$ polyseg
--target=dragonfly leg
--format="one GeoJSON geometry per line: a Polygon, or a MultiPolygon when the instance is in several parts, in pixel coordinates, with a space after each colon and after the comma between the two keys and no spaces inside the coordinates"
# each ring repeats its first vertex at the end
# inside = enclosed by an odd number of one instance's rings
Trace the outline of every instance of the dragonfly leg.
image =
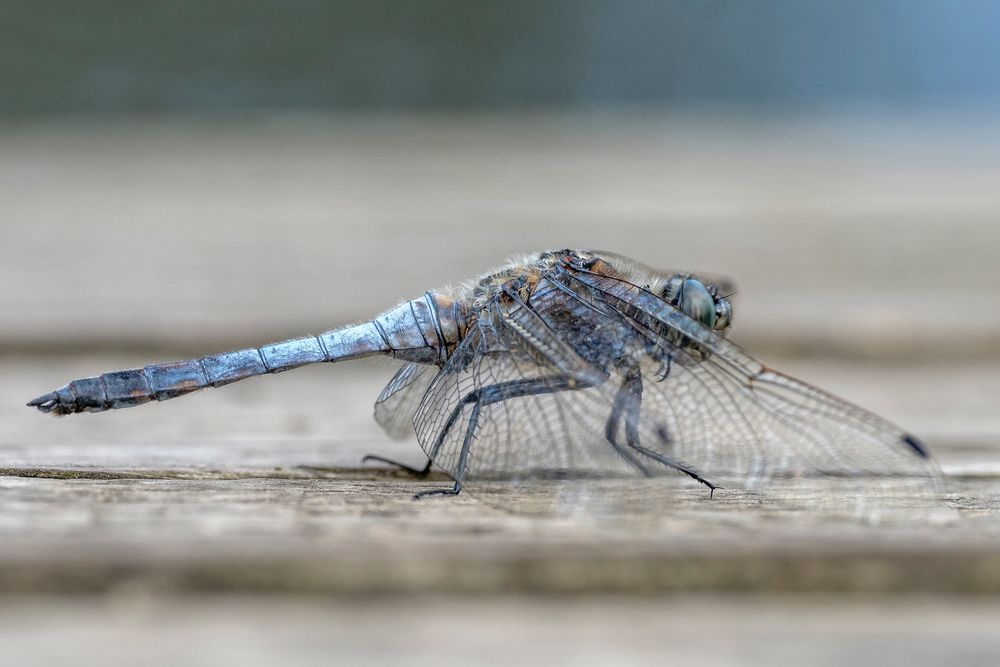
{"type": "Polygon", "coordinates": [[[360,462],[364,463],[371,462],[381,462],[400,469],[405,472],[417,478],[423,478],[428,476],[432,467],[432,463],[429,458],[427,463],[423,468],[419,469],[388,458],[376,455],[365,455],[360,462]]]}
{"type": "MultiPolygon", "coordinates": [[[[619,397],[624,394],[623,402],[627,404],[626,425],[626,439],[628,446],[636,452],[660,463],[683,474],[708,487],[710,491],[710,498],[714,497],[714,491],[720,487],[705,478],[693,468],[682,463],[673,460],[641,444],[638,426],[640,412],[642,392],[642,382],[641,375],[638,369],[631,369],[626,374],[619,392],[619,397]]],[[[661,435],[667,440],[665,429],[661,435]]],[[[618,404],[617,396],[614,404],[618,404]]]]}
{"type": "Polygon", "coordinates": [[[452,489],[435,489],[418,492],[414,496],[414,501],[430,495],[458,495],[462,488],[462,481],[466,468],[468,455],[470,451],[483,401],[480,393],[474,402],[460,454],[455,476],[455,483],[452,489]]]}
{"type": "Polygon", "coordinates": [[[656,382],[663,382],[669,377],[672,367],[672,355],[666,354],[665,362],[661,360],[659,368],[655,376],[656,382]]]}
{"type": "MultiPolygon", "coordinates": [[[[617,393],[613,404],[611,413],[605,427],[605,437],[615,452],[631,465],[648,477],[653,476],[648,468],[640,462],[624,447],[617,442],[618,428],[624,414],[629,396],[624,386],[617,393]]],[[[626,424],[627,431],[630,424],[626,424]]],[[[627,434],[627,438],[631,436],[627,434]]]]}
{"type": "Polygon", "coordinates": [[[567,376],[555,376],[551,377],[516,380],[486,386],[473,391],[466,395],[453,410],[437,438],[429,454],[432,461],[436,457],[448,434],[460,417],[466,405],[472,404],[472,408],[454,476],[456,480],[454,489],[438,489],[425,491],[415,494],[414,498],[418,499],[430,495],[457,495],[461,490],[469,453],[474,439],[481,409],[487,406],[517,397],[546,394],[569,390],[588,388],[592,385],[567,376]]]}
{"type": "Polygon", "coordinates": [[[440,495],[454,496],[460,493],[462,486],[460,481],[456,481],[453,488],[440,488],[421,491],[414,494],[413,499],[418,500],[429,496],[440,495]]]}

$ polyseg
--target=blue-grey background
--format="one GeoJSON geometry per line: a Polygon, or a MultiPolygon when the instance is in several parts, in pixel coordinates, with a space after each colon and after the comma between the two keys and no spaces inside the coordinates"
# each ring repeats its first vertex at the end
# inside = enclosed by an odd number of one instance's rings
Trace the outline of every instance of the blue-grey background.
{"type": "Polygon", "coordinates": [[[241,112],[267,110],[381,110],[582,109],[671,105],[721,108],[744,105],[806,109],[834,106],[959,106],[991,104],[1000,97],[1000,3],[987,0],[851,0],[832,2],[781,0],[626,1],[600,0],[429,0],[424,2],[304,0],[134,2],[130,1],[4,0],[0,5],[0,114],[10,116],[69,113],[241,112]]]}

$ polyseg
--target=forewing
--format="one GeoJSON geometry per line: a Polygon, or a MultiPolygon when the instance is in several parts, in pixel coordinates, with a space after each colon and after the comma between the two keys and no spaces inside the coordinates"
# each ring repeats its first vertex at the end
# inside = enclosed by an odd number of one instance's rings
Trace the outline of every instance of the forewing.
{"type": "Polygon", "coordinates": [[[413,435],[413,417],[429,385],[438,371],[437,367],[425,364],[409,363],[399,369],[377,398],[374,408],[374,418],[387,434],[394,438],[402,439],[413,435]]]}
{"type": "Polygon", "coordinates": [[[642,408],[645,415],[665,422],[673,455],[688,461],[725,484],[734,479],[747,488],[757,488],[771,478],[884,478],[893,477],[936,478],[937,470],[918,441],[880,417],[787,375],[768,369],[752,376],[737,372],[716,356],[703,361],[689,365],[674,362],[667,377],[657,382],[651,365],[647,365],[642,408]]]}
{"type": "Polygon", "coordinates": [[[935,480],[940,475],[925,449],[915,438],[883,418],[799,380],[765,367],[736,345],[641,288],[608,278],[584,276],[575,286],[580,293],[615,309],[672,361],[664,380],[655,382],[660,362],[644,359],[643,419],[665,424],[671,453],[699,468],[707,476],[740,482],[751,489],[770,478],[836,477],[840,478],[887,477],[935,480]]]}

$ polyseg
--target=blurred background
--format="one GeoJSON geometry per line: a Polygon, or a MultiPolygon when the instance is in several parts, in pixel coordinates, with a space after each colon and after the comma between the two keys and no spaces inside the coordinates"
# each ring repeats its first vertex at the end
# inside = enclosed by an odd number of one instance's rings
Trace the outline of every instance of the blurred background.
{"type": "MultiPolygon", "coordinates": [[[[1000,6],[988,0],[763,1],[426,1],[88,2],[2,0],[0,4],[0,316],[0,450],[10,472],[0,555],[23,566],[27,580],[3,579],[11,590],[32,590],[32,561],[54,558],[73,582],[76,554],[134,553],[134,565],[159,549],[178,558],[215,544],[226,557],[301,538],[328,564],[355,523],[310,523],[307,540],[295,515],[248,540],[245,521],[184,496],[117,495],[103,482],[76,481],[74,501],[59,502],[67,481],[28,482],[34,471],[208,470],[357,464],[359,453],[376,449],[419,461],[414,444],[393,451],[370,422],[370,404],[389,371],[382,367],[313,368],[143,410],[52,423],[22,408],[25,400],[77,376],[312,333],[373,316],[401,299],[476,276],[513,254],[557,246],[611,249],[657,267],[727,273],[739,283],[733,338],[763,359],[885,414],[928,439],[949,472],[995,474],[999,427],[994,400],[1000,391],[1000,6]],[[176,514],[177,497],[199,509],[176,514]]],[[[86,611],[69,609],[55,621],[12,632],[74,636],[86,611]]],[[[745,601],[694,609],[694,619],[746,619],[745,601]]],[[[867,628],[846,622],[817,641],[851,645],[867,628]]],[[[737,633],[732,655],[754,649],[767,624],[737,633]]],[[[905,648],[925,657],[944,644],[924,644],[897,628],[905,648]]],[[[129,607],[121,615],[135,636],[156,631],[129,607]]],[[[956,611],[942,601],[915,613],[926,621],[956,611]]],[[[224,632],[230,611],[224,602],[204,622],[224,632]]],[[[777,602],[775,625],[809,616],[777,602]]],[[[162,613],[183,633],[186,602],[162,613]]],[[[599,602],[578,627],[592,628],[608,611],[599,602]]],[[[966,637],[971,665],[989,638],[966,637]]],[[[794,649],[817,659],[815,641],[794,649]]],[[[296,609],[312,620],[334,612],[296,609]]],[[[272,643],[247,657],[266,661],[272,643]]],[[[31,618],[51,618],[44,602],[31,618]]]]}
{"type": "Polygon", "coordinates": [[[780,0],[683,2],[640,0],[622,4],[606,0],[480,1],[435,0],[418,3],[295,0],[288,2],[178,2],[150,5],[122,2],[5,2],[3,7],[5,55],[3,113],[20,116],[87,113],[120,114],[180,112],[236,114],[258,111],[567,110],[638,107],[728,110],[753,105],[772,112],[797,107],[968,105],[996,102],[1000,90],[994,29],[1000,8],[986,0],[952,3],[917,0],[850,1],[833,4],[780,0]]]}
{"type": "Polygon", "coordinates": [[[435,2],[77,3],[8,1],[0,5],[0,185],[5,206],[0,251],[7,318],[0,341],[12,347],[182,345],[203,349],[331,326],[370,315],[415,291],[476,276],[512,253],[562,246],[611,248],[656,266],[709,270],[731,274],[741,285],[738,330],[747,342],[808,352],[828,346],[850,354],[963,356],[997,349],[1000,182],[1000,74],[996,3],[883,0],[876,2],[435,2]]]}
{"type": "Polygon", "coordinates": [[[332,326],[369,315],[426,288],[473,277],[513,253],[563,246],[610,248],[659,267],[713,270],[734,276],[741,286],[738,330],[746,342],[798,353],[836,348],[840,354],[975,356],[997,349],[1000,182],[1000,71],[993,29],[1000,15],[996,3],[883,0],[876,2],[436,2],[128,3],[4,2],[0,8],[0,167],[2,171],[4,312],[16,313],[0,331],[0,341],[12,348],[186,346],[200,350],[332,326]]]}

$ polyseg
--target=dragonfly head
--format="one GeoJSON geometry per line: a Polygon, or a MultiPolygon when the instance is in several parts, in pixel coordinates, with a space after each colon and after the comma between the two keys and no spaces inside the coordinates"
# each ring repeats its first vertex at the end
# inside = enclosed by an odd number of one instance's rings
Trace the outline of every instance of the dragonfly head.
{"type": "Polygon", "coordinates": [[[704,283],[691,275],[677,274],[667,280],[661,296],[690,317],[715,330],[722,331],[730,326],[732,319],[732,306],[727,297],[720,297],[716,285],[704,283]]]}

